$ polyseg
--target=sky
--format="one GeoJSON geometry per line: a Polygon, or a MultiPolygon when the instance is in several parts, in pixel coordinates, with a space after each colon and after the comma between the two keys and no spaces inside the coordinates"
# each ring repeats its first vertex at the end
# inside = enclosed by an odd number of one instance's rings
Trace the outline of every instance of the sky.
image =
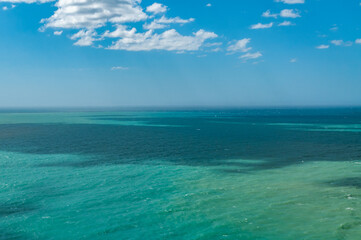
{"type": "Polygon", "coordinates": [[[361,106],[361,0],[154,0],[0,0],[0,107],[83,107],[184,106],[249,107],[313,106],[361,106]]]}

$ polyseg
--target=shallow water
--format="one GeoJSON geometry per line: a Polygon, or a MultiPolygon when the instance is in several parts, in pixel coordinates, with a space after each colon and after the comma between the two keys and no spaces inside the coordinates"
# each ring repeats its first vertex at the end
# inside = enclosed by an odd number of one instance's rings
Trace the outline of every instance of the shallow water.
{"type": "Polygon", "coordinates": [[[296,109],[292,110],[239,110],[172,112],[70,112],[0,113],[0,239],[265,239],[272,240],[295,239],[361,239],[361,113],[360,109],[316,109],[306,110],[296,109]]]}

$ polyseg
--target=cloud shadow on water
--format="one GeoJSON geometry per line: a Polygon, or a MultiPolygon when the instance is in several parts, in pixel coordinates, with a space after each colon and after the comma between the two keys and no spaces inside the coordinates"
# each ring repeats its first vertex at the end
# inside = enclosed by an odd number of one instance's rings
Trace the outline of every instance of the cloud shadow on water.
{"type": "MultiPolygon", "coordinates": [[[[300,123],[324,122],[333,124],[360,121],[358,115],[345,120],[344,116],[327,117],[323,116],[296,116],[292,115],[272,116],[221,116],[214,117],[212,112],[211,116],[194,117],[153,117],[146,120],[149,124],[170,126],[175,125],[184,127],[162,127],[89,124],[6,124],[0,125],[0,150],[4,151],[37,154],[72,154],[81,155],[84,160],[78,161],[51,162],[39,165],[45,167],[86,167],[110,164],[148,164],[155,160],[165,160],[172,164],[195,166],[228,166],[232,168],[224,172],[243,172],[279,168],[303,162],[316,161],[345,161],[361,159],[361,142],[360,133],[354,132],[346,132],[293,131],[279,125],[267,125],[271,122],[300,123]],[[236,159],[243,159],[252,160],[246,162],[230,161],[236,159]]],[[[101,120],[120,121],[146,121],[136,117],[129,118],[109,116],[98,116],[101,120]]]]}

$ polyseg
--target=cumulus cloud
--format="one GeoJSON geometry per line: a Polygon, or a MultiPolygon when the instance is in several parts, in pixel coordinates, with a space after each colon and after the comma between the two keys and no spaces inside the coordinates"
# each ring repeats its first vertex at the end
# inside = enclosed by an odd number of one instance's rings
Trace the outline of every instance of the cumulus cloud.
{"type": "Polygon", "coordinates": [[[266,24],[258,23],[251,26],[250,28],[253,29],[262,29],[271,28],[273,26],[273,22],[272,22],[268,24],[266,24]]]}
{"type": "Polygon", "coordinates": [[[284,18],[297,18],[301,17],[299,13],[293,9],[285,9],[280,12],[280,16],[284,18]]]}
{"type": "Polygon", "coordinates": [[[88,30],[81,30],[75,34],[71,36],[72,41],[73,40],[77,40],[74,44],[74,45],[81,46],[90,46],[92,45],[94,41],[98,41],[102,39],[96,38],[97,37],[97,33],[92,29],[88,30]]]}
{"type": "Polygon", "coordinates": [[[305,0],[275,0],[275,2],[281,2],[287,4],[304,4],[305,2],[305,0]]]}
{"type": "Polygon", "coordinates": [[[166,6],[162,4],[157,3],[153,3],[153,4],[147,7],[146,10],[148,12],[150,12],[154,14],[165,13],[167,10],[167,6],[166,6]]]}
{"type": "Polygon", "coordinates": [[[143,12],[138,0],[101,0],[103,1],[95,0],[60,0],[54,5],[58,8],[50,18],[42,20],[46,28],[67,28],[72,29],[89,28],[98,28],[104,26],[107,22],[114,23],[137,22],[147,19],[147,14],[143,12]]]}
{"type": "MultiPolygon", "coordinates": [[[[192,34],[184,35],[173,29],[166,30],[160,33],[154,31],[156,30],[169,28],[171,24],[184,24],[193,22],[195,18],[184,19],[177,17],[166,17],[162,15],[168,11],[168,7],[159,3],[154,3],[144,9],[140,6],[141,0],[55,0],[56,11],[48,18],[42,20],[43,25],[39,30],[44,31],[49,28],[55,29],[53,35],[61,35],[64,30],[74,31],[70,37],[70,39],[75,41],[74,45],[81,46],[92,46],[95,41],[101,41],[107,38],[115,38],[112,44],[104,47],[108,49],[135,51],[164,50],[182,52],[199,50],[206,41],[217,37],[217,34],[203,30],[198,30],[192,34]],[[136,28],[128,27],[133,23],[141,23],[146,32],[138,32],[136,28]],[[114,31],[106,30],[112,27],[116,27],[114,31]],[[146,21],[151,19],[151,23],[146,21]],[[161,15],[159,18],[155,15],[161,15]]],[[[0,2],[27,3],[41,3],[53,1],[53,0],[0,0],[0,2]]]]}
{"type": "Polygon", "coordinates": [[[323,44],[316,47],[318,49],[328,49],[329,47],[329,45],[325,45],[323,44]]]}
{"type": "Polygon", "coordinates": [[[195,51],[200,49],[200,48],[206,40],[216,38],[217,36],[215,33],[202,30],[198,31],[192,35],[188,36],[181,35],[174,29],[168,30],[162,33],[158,34],[153,32],[153,30],[150,30],[144,33],[137,33],[135,29],[128,30],[121,27],[121,30],[117,29],[115,33],[108,32],[107,35],[121,37],[120,39],[113,43],[114,44],[108,48],[111,49],[117,50],[138,51],[162,50],[175,51],[195,51]]]}

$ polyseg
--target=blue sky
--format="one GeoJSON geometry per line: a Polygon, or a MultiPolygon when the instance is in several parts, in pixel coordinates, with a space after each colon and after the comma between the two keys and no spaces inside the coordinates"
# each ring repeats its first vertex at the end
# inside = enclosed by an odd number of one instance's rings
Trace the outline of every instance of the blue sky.
{"type": "Polygon", "coordinates": [[[99,0],[95,1],[87,0],[0,0],[0,107],[129,106],[315,106],[342,105],[361,105],[361,0],[181,0],[99,0]]]}

